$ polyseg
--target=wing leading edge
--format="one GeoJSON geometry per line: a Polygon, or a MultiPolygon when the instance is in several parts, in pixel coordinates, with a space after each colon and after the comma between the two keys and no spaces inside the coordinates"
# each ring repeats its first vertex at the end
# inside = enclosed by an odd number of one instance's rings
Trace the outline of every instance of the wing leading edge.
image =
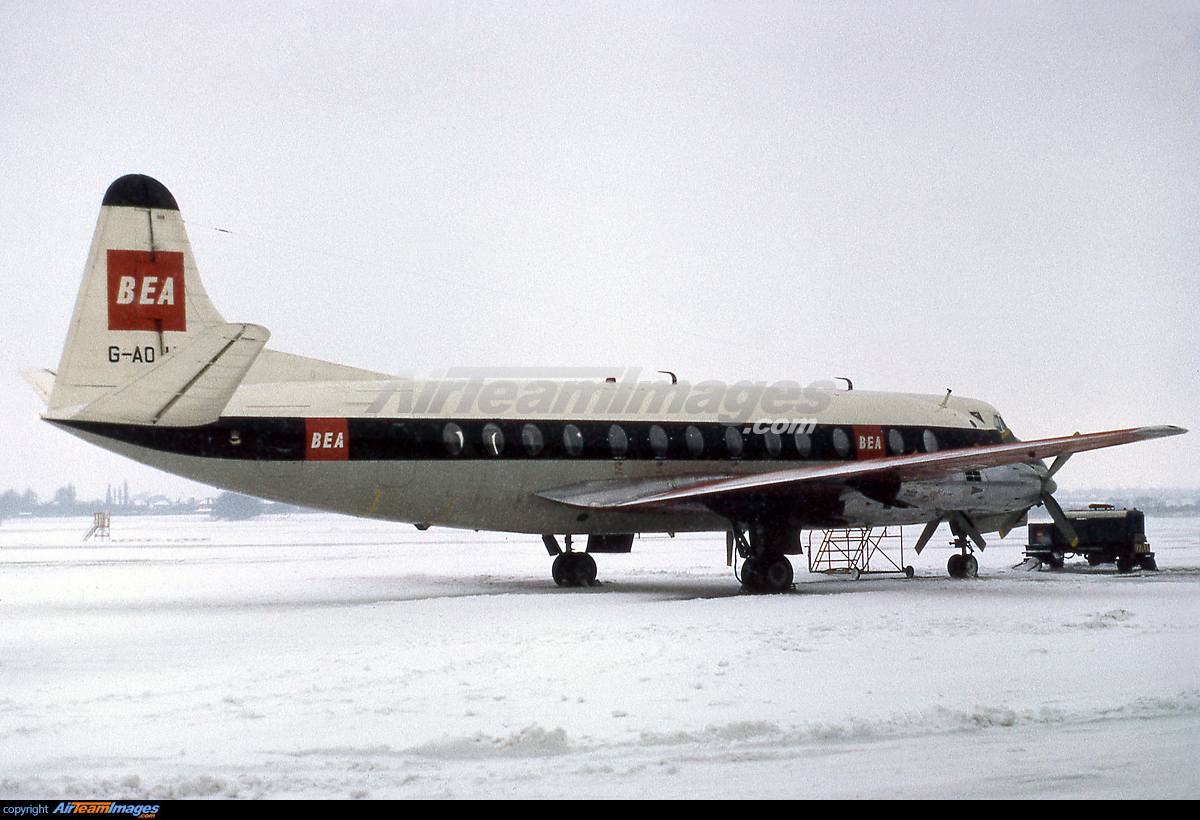
{"type": "Polygon", "coordinates": [[[731,476],[695,475],[666,478],[591,481],[549,489],[536,493],[540,497],[581,508],[624,510],[693,501],[706,502],[725,495],[758,492],[786,495],[807,485],[847,485],[864,481],[903,482],[931,479],[962,472],[1063,456],[1085,451],[1186,433],[1184,428],[1173,426],[1150,426],[1025,442],[993,445],[964,449],[881,458],[858,462],[836,463],[783,469],[750,475],[731,476]]]}

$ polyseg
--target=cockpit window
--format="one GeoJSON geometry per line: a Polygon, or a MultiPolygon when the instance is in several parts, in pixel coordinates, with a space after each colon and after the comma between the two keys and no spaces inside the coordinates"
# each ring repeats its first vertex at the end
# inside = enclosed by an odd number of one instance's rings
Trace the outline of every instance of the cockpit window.
{"type": "Polygon", "coordinates": [[[994,425],[997,430],[1004,431],[1008,429],[1007,426],[999,414],[995,414],[993,420],[994,425]]]}

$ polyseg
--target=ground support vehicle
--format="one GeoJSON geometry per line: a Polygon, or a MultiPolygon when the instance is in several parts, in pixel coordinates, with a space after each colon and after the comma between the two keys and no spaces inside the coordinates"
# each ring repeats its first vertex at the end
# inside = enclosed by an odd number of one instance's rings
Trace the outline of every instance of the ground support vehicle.
{"type": "Polygon", "coordinates": [[[1157,570],[1156,562],[1145,535],[1143,511],[1135,509],[1120,509],[1108,504],[1091,504],[1088,509],[1064,511],[1066,518],[1079,540],[1073,547],[1060,527],[1053,522],[1038,522],[1028,524],[1028,543],[1025,553],[1028,564],[1036,561],[1054,568],[1062,567],[1066,556],[1081,555],[1093,566],[1115,562],[1118,572],[1129,572],[1136,568],[1157,570]]]}

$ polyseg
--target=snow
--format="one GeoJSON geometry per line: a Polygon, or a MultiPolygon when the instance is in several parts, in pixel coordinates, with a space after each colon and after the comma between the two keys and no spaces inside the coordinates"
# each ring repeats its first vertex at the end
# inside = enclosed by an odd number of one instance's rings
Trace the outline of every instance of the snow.
{"type": "Polygon", "coordinates": [[[640,538],[631,555],[599,555],[600,588],[555,588],[539,538],[433,530],[323,515],[296,515],[233,523],[183,517],[114,518],[110,540],[82,542],[91,519],[8,519],[0,533],[0,799],[75,798],[739,797],[1200,797],[1195,760],[1200,749],[1200,518],[1151,518],[1146,526],[1161,572],[1123,575],[1076,560],[1059,572],[1020,572],[1023,529],[979,554],[980,578],[958,582],[945,577],[946,546],[906,557],[918,576],[872,575],[857,580],[808,572],[800,555],[794,594],[740,595],[719,534],[640,538]]]}

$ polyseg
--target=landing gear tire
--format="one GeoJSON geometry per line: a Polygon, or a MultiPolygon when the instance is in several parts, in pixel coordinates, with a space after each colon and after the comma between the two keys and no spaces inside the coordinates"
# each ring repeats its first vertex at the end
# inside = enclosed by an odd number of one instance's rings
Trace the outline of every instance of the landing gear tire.
{"type": "Polygon", "coordinates": [[[794,579],[794,570],[789,560],[781,555],[768,559],[763,571],[763,579],[764,585],[768,591],[777,592],[785,591],[791,587],[794,579]]]}
{"type": "Polygon", "coordinates": [[[755,557],[749,557],[744,562],[741,569],[741,580],[744,588],[748,590],[755,591],[761,590],[763,582],[762,581],[761,560],[755,557]]]}
{"type": "Polygon", "coordinates": [[[552,576],[556,584],[560,587],[584,587],[596,585],[597,567],[594,560],[589,554],[580,552],[563,552],[556,557],[552,565],[552,576]]]}
{"type": "Polygon", "coordinates": [[[949,558],[947,564],[947,570],[949,577],[957,579],[964,579],[977,577],[978,571],[978,563],[976,558],[972,554],[954,553],[949,558]]]}
{"type": "Polygon", "coordinates": [[[745,589],[752,592],[780,593],[791,589],[794,579],[794,570],[789,560],[783,555],[746,558],[741,570],[741,579],[745,589]]]}

